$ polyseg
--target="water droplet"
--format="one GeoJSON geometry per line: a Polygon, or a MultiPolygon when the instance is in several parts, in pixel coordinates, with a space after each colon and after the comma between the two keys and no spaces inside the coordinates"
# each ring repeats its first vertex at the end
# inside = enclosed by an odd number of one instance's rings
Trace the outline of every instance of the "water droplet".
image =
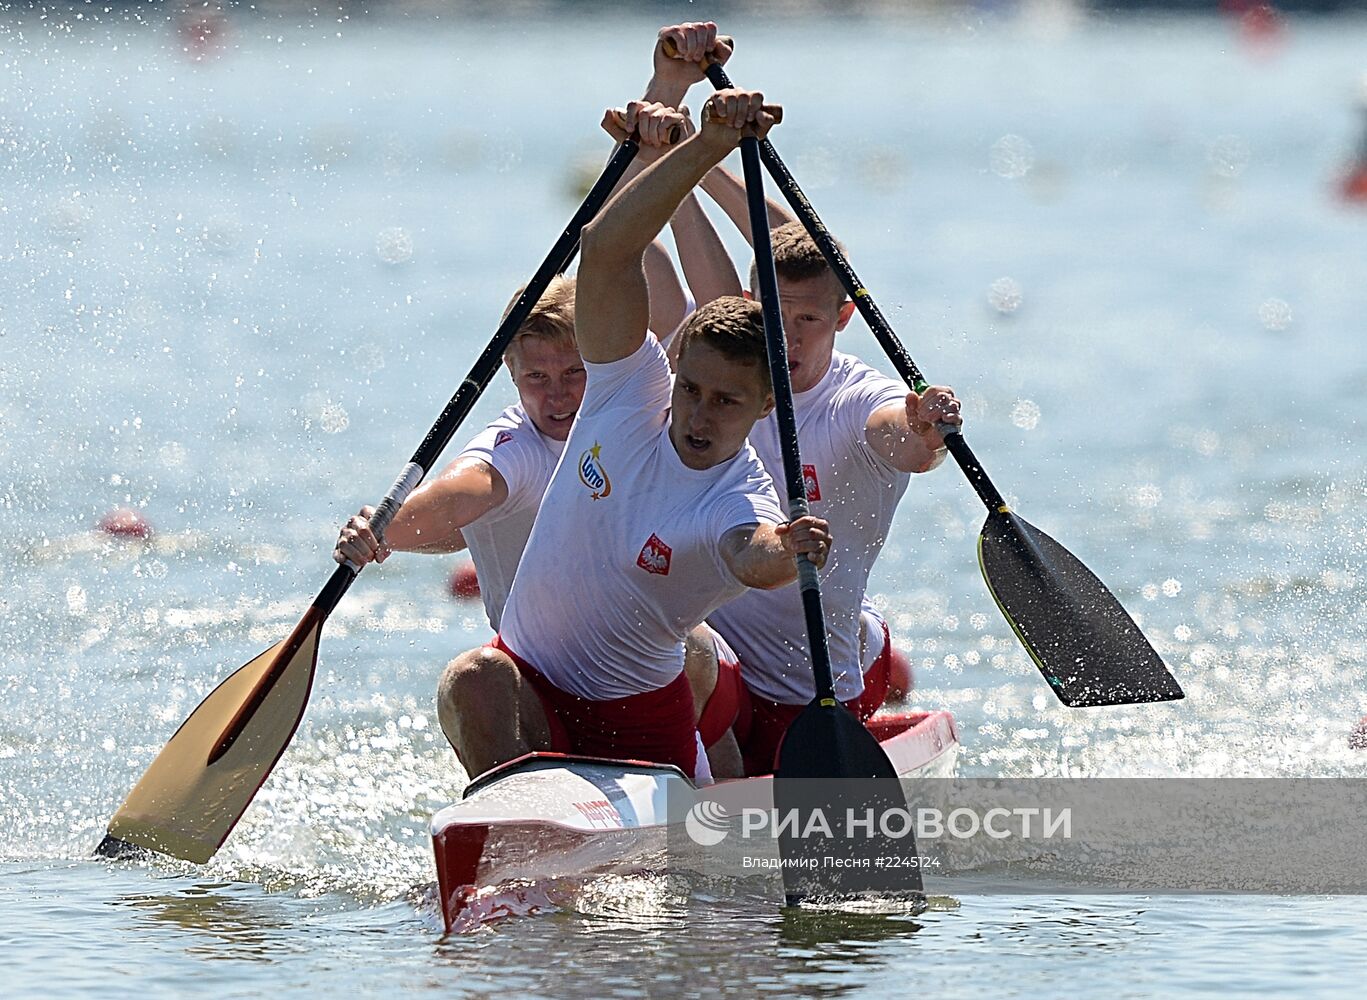
{"type": "Polygon", "coordinates": [[[349,425],[349,416],[346,410],[339,404],[329,401],[323,405],[319,413],[319,425],[326,433],[338,433],[345,430],[349,425]]]}
{"type": "Polygon", "coordinates": [[[172,441],[165,444],[158,450],[158,457],[162,464],[168,467],[178,467],[183,465],[187,458],[187,450],[181,443],[172,441]]]}
{"type": "Polygon", "coordinates": [[[1291,306],[1284,300],[1277,298],[1269,298],[1258,306],[1258,317],[1265,329],[1275,332],[1283,331],[1290,327],[1293,318],[1291,306]]]}
{"type": "Polygon", "coordinates": [[[1216,137],[1209,146],[1207,153],[1207,161],[1215,174],[1222,177],[1231,178],[1239,176],[1247,166],[1250,158],[1250,151],[1246,142],[1238,136],[1226,134],[1216,137]]]}
{"type": "Polygon", "coordinates": [[[1012,423],[1018,428],[1026,430],[1034,430],[1038,423],[1041,413],[1038,405],[1031,400],[1023,399],[1016,402],[1013,407],[1010,415],[1012,423]]]}
{"type": "Polygon", "coordinates": [[[1146,509],[1157,507],[1162,502],[1163,494],[1161,488],[1154,484],[1142,484],[1134,490],[1131,499],[1134,506],[1146,509]]]}
{"type": "Polygon", "coordinates": [[[991,148],[989,162],[991,170],[999,176],[1009,179],[1020,179],[1028,174],[1034,163],[1034,149],[1027,140],[1017,135],[1009,134],[997,140],[991,148]]]}
{"type": "Polygon", "coordinates": [[[1010,277],[1003,277],[992,282],[988,294],[988,302],[994,309],[1003,314],[1014,313],[1020,307],[1022,299],[1021,285],[1010,277]]]}
{"type": "Polygon", "coordinates": [[[401,227],[388,227],[379,232],[376,242],[376,253],[383,262],[393,265],[405,263],[412,257],[414,250],[413,242],[410,234],[401,227]]]}
{"type": "Polygon", "coordinates": [[[78,585],[72,585],[67,590],[65,594],[68,611],[73,615],[84,615],[87,609],[87,595],[85,590],[78,585]]]}
{"type": "Polygon", "coordinates": [[[1178,595],[1181,591],[1182,587],[1181,582],[1173,578],[1169,578],[1162,583],[1162,591],[1165,596],[1170,598],[1178,595]]]}

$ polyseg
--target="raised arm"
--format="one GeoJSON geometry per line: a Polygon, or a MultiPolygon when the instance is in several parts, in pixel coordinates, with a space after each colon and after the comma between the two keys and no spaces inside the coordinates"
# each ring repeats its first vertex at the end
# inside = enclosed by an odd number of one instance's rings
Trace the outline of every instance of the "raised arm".
{"type": "Polygon", "coordinates": [[[504,477],[492,466],[478,458],[463,458],[451,463],[440,475],[422,486],[407,499],[386,530],[382,544],[371,530],[369,521],[375,508],[367,506],[351,517],[341,531],[334,552],[334,559],[340,563],[349,560],[360,567],[372,561],[383,562],[392,551],[443,553],[459,551],[466,546],[461,529],[507,500],[508,490],[504,477]]]}
{"type": "MultiPolygon", "coordinates": [[[[719,164],[701,181],[701,187],[727,215],[749,243],[753,244],[746,193],[743,181],[719,164]]],[[[784,205],[766,196],[766,203],[770,230],[796,219],[784,205]]]]}
{"type": "MultiPolygon", "coordinates": [[[[587,362],[606,363],[634,354],[644,340],[648,323],[648,291],[641,257],[697,181],[739,143],[742,134],[763,135],[773,123],[774,115],[764,108],[761,93],[735,90],[716,93],[707,103],[713,117],[705,114],[702,130],[661,157],[618,192],[602,213],[583,230],[581,240],[582,254],[576,294],[576,334],[582,356],[587,362]]],[[[629,129],[637,127],[638,101],[626,108],[623,125],[629,129]]],[[[665,124],[669,129],[679,124],[680,116],[675,113],[674,120],[665,124]]]]}
{"type": "MultiPolygon", "coordinates": [[[[669,221],[679,252],[684,278],[698,306],[721,296],[742,294],[740,280],[721,239],[691,190],[669,221]]],[[[657,239],[645,251],[644,264],[649,293],[649,327],[664,343],[686,316],[686,296],[673,262],[662,242],[657,239]]],[[[618,144],[626,138],[625,110],[610,109],[604,113],[602,127],[618,144]]],[[[662,154],[666,147],[643,145],[624,178],[623,186],[662,154]]],[[[687,107],[679,107],[680,131],[685,136],[693,135],[695,130],[687,107]]],[[[656,102],[642,105],[655,111],[666,107],[656,102]]]]}

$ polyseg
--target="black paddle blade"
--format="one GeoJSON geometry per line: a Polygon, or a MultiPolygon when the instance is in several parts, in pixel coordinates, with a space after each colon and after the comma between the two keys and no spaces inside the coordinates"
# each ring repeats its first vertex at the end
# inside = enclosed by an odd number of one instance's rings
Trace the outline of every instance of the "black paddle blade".
{"type": "Polygon", "coordinates": [[[991,512],[979,536],[979,563],[992,596],[1059,699],[1068,707],[1091,707],[1169,701],[1184,698],[1183,691],[1127,612],[1099,579],[1055,540],[1014,513],[991,512]]]}
{"type": "Polygon", "coordinates": [[[891,762],[875,738],[845,707],[812,701],[789,727],[782,744],[773,786],[785,894],[788,906],[809,902],[834,902],[864,898],[906,898],[917,912],[925,907],[921,871],[913,865],[917,852],[905,795],[891,762]]]}

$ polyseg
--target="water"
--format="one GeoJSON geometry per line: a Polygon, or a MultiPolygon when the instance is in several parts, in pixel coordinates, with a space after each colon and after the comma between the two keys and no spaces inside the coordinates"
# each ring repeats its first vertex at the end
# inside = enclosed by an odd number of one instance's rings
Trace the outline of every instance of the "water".
{"type": "MultiPolygon", "coordinates": [[[[237,17],[224,51],[195,62],[171,22],[0,10],[0,230],[6,290],[0,308],[0,500],[12,528],[0,542],[0,993],[38,994],[314,991],[639,995],[904,993],[920,984],[942,995],[1161,994],[1279,991],[1330,995],[1347,987],[1367,936],[1367,909],[1358,898],[1012,896],[957,890],[922,917],[781,914],[766,901],[659,878],[598,882],[560,912],[442,940],[425,822],[465,781],[440,736],[430,698],[440,663],[487,635],[479,609],[444,597],[450,560],[402,556],[365,574],[326,625],[316,691],[301,731],[236,832],[211,865],[111,865],[88,860],[108,818],[173,729],[226,672],[285,634],[330,572],[334,529],[354,508],[381,496],[491,333],[507,297],[543,256],[606,150],[594,131],[601,109],[635,95],[646,75],[655,15],[543,21],[389,19],[237,17]],[[98,516],[119,505],[142,509],[159,534],[132,544],[89,533],[98,516]]],[[[1095,568],[1140,621],[1189,694],[1180,705],[1073,712],[1057,706],[992,605],[973,560],[981,508],[952,467],[914,482],[872,586],[918,673],[917,704],[955,711],[968,775],[1360,776],[1365,760],[1345,739],[1367,707],[1361,424],[1367,412],[1361,213],[1335,203],[1330,182],[1358,136],[1350,98],[1361,67],[1363,21],[1293,21],[1281,49],[1259,57],[1220,20],[1105,21],[967,13],[915,21],[767,19],[726,23],[741,43],[732,72],[790,109],[773,138],[924,371],[966,398],[971,443],[1014,505],[1095,568]]],[[[501,375],[470,423],[492,416],[512,392],[501,375]]],[[[844,349],[879,358],[862,326],[844,335],[844,349]]]]}

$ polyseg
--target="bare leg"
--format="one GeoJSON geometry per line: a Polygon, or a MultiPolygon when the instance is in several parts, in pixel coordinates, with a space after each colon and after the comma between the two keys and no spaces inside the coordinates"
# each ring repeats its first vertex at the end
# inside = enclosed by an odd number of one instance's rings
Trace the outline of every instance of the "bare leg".
{"type": "Polygon", "coordinates": [[[544,711],[535,693],[505,653],[488,647],[481,647],[460,655],[445,668],[438,686],[437,707],[441,726],[466,771],[471,777],[534,750],[549,750],[551,745],[550,730],[544,711]]]}
{"type": "MultiPolygon", "coordinates": [[[[689,633],[685,641],[685,671],[692,691],[695,709],[695,724],[699,719],[716,686],[719,671],[714,644],[709,630],[703,625],[689,633]]],[[[728,730],[718,741],[706,749],[714,780],[718,781],[741,777],[743,773],[742,757],[733,731],[728,730]]]]}

